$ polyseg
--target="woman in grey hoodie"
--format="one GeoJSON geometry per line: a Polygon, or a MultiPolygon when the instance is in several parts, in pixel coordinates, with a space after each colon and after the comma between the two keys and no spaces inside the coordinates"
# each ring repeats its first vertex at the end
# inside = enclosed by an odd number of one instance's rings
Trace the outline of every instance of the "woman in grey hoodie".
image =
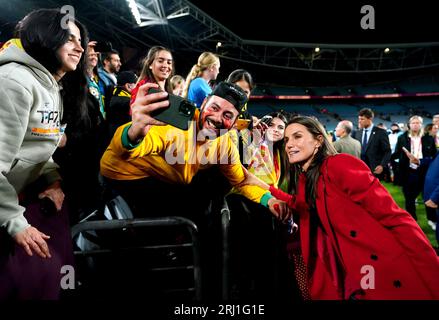
{"type": "MultiPolygon", "coordinates": [[[[79,22],[55,9],[41,9],[32,12],[20,21],[16,29],[17,38],[7,42],[0,51],[0,227],[0,298],[38,298],[49,299],[58,298],[60,291],[60,268],[65,262],[66,253],[58,254],[68,248],[68,244],[63,243],[64,248],[60,248],[61,240],[69,241],[68,220],[65,214],[52,212],[41,213],[45,211],[62,211],[64,195],[60,187],[60,177],[52,157],[62,137],[61,121],[63,114],[62,100],[69,97],[61,96],[62,86],[71,87],[73,83],[61,84],[65,74],[76,70],[77,66],[84,61],[83,52],[87,42],[87,34],[85,29],[79,22]]],[[[85,98],[78,96],[79,101],[85,98]]]]}

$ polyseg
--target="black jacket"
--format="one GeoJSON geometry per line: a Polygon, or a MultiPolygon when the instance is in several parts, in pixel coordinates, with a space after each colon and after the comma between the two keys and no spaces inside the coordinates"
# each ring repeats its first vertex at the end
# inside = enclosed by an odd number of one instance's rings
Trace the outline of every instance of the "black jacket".
{"type": "MultiPolygon", "coordinates": [[[[391,150],[388,136],[387,132],[383,129],[373,126],[366,148],[365,157],[365,161],[371,170],[373,172],[378,165],[382,165],[384,169],[388,165],[391,155],[391,150]]],[[[362,138],[363,130],[359,130],[355,132],[354,138],[362,143],[362,138]]]]}
{"type": "MultiPolygon", "coordinates": [[[[392,157],[399,160],[399,177],[402,184],[407,180],[409,172],[409,168],[410,164],[409,159],[405,153],[402,149],[404,146],[407,150],[411,151],[411,141],[407,131],[398,137],[397,144],[395,148],[395,152],[392,157]]],[[[421,175],[425,175],[430,163],[436,155],[436,149],[434,139],[431,135],[425,135],[421,138],[422,148],[422,153],[423,157],[420,164],[419,171],[421,175]]]]}

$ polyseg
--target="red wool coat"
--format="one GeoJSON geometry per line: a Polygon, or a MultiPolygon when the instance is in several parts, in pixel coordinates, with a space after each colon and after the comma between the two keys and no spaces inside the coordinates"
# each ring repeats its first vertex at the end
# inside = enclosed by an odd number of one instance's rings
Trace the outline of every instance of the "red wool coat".
{"type": "Polygon", "coordinates": [[[289,195],[271,187],[270,192],[277,198],[288,202],[288,205],[299,213],[300,237],[302,252],[308,270],[308,283],[312,299],[439,299],[439,258],[434,251],[425,235],[416,222],[407,212],[399,208],[387,191],[371,173],[369,168],[362,161],[347,154],[340,154],[328,157],[321,166],[316,195],[316,206],[318,218],[317,228],[311,229],[310,214],[304,197],[306,178],[304,174],[300,176],[297,195],[289,195]]]}

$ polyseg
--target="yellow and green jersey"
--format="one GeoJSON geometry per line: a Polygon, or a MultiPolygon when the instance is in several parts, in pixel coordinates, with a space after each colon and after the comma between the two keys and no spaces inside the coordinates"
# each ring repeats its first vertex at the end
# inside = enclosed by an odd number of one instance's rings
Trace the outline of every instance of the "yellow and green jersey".
{"type": "MultiPolygon", "coordinates": [[[[126,124],[118,128],[109,146],[101,159],[101,174],[108,178],[118,180],[132,180],[153,177],[171,184],[189,184],[198,171],[207,169],[214,165],[218,165],[221,171],[233,187],[244,180],[244,173],[240,162],[238,149],[227,133],[215,139],[197,141],[197,126],[196,122],[199,116],[198,110],[187,132],[169,125],[163,126],[152,126],[142,141],[134,147],[130,147],[127,133],[131,123],[126,124]]],[[[265,205],[271,196],[269,192],[256,186],[248,185],[238,188],[241,194],[254,201],[265,205]]]]}

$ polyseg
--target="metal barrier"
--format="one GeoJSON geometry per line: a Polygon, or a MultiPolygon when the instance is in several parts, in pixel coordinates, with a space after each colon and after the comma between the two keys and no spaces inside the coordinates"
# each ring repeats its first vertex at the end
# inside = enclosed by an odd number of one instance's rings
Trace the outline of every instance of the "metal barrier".
{"type": "MultiPolygon", "coordinates": [[[[89,231],[94,232],[100,230],[123,230],[137,228],[148,228],[163,227],[180,226],[184,227],[188,230],[191,237],[191,242],[175,244],[165,244],[145,246],[136,246],[124,248],[130,250],[134,249],[151,250],[159,250],[176,248],[181,247],[192,247],[192,265],[187,265],[183,267],[164,267],[151,269],[150,271],[166,271],[175,270],[183,268],[189,269],[193,268],[193,279],[194,287],[188,288],[186,290],[195,292],[195,300],[200,300],[202,296],[202,286],[200,260],[200,244],[197,226],[190,220],[186,218],[177,216],[167,216],[169,217],[110,220],[88,221],[82,222],[72,227],[71,233],[74,240],[80,234],[89,231]]],[[[75,256],[91,256],[103,254],[110,254],[115,251],[111,248],[105,248],[103,249],[98,249],[82,251],[78,250],[74,252],[75,256]]],[[[116,249],[120,251],[121,247],[116,249]]]]}

